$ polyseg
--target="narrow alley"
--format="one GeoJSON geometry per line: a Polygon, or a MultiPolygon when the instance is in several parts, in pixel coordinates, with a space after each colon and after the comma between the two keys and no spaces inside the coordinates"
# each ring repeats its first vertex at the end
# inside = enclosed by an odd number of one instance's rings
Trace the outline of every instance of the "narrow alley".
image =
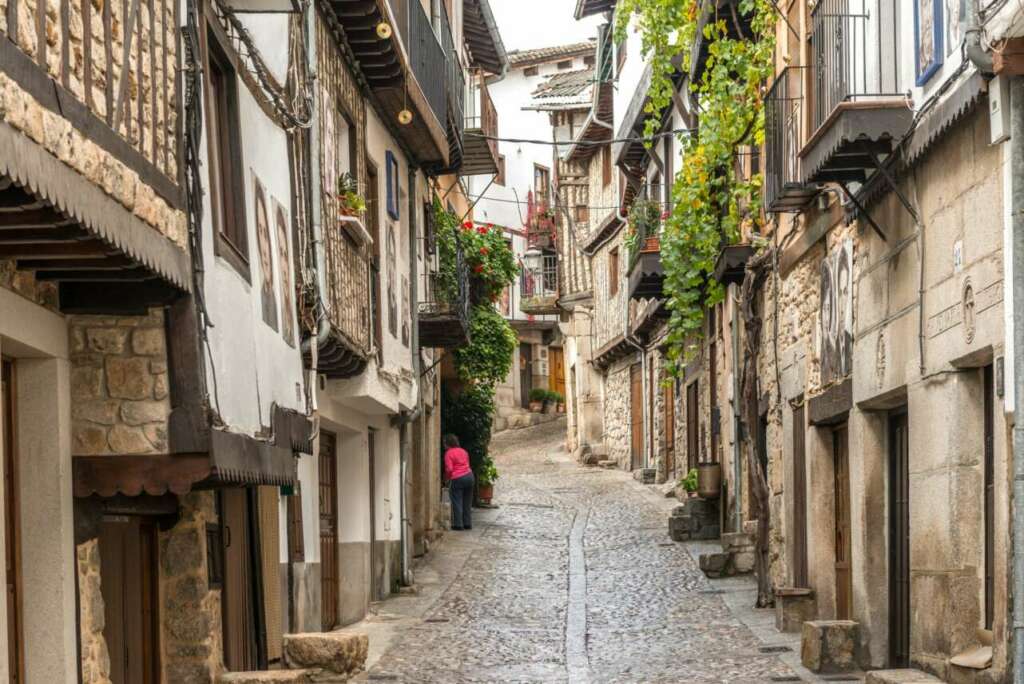
{"type": "Polygon", "coordinates": [[[501,433],[491,446],[502,474],[495,491],[496,510],[477,510],[472,533],[450,533],[428,560],[415,568],[416,594],[404,594],[377,605],[370,618],[353,628],[369,634],[370,652],[365,680],[412,682],[744,682],[799,681],[812,679],[799,666],[799,635],[780,635],[773,629],[774,611],[753,611],[754,587],[749,576],[711,582],[699,570],[696,557],[700,544],[674,544],[666,534],[666,519],[676,500],[660,498],[654,489],[632,481],[626,472],[577,466],[563,448],[564,420],[545,425],[501,433]]]}

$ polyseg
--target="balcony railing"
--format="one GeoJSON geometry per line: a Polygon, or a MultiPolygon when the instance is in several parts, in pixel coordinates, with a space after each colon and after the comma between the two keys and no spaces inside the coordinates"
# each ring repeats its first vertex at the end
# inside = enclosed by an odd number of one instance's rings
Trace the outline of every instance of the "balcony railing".
{"type": "Polygon", "coordinates": [[[325,229],[326,285],[326,295],[329,319],[335,332],[353,351],[362,356],[368,355],[371,347],[370,302],[370,262],[365,250],[349,236],[348,232],[338,224],[325,229]]]}
{"type": "Polygon", "coordinates": [[[903,98],[897,87],[899,65],[895,24],[885,26],[878,16],[874,17],[868,12],[868,0],[820,0],[812,14],[812,53],[814,61],[814,107],[813,130],[820,128],[840,104],[870,100],[903,98]]]}
{"type": "Polygon", "coordinates": [[[559,295],[558,282],[558,259],[556,254],[545,254],[543,259],[541,267],[535,271],[524,270],[520,279],[520,309],[525,313],[535,315],[553,314],[558,312],[557,300],[559,295]]]}
{"type": "Polygon", "coordinates": [[[424,298],[417,304],[420,342],[425,347],[455,347],[467,343],[471,301],[469,267],[465,259],[461,244],[457,243],[453,254],[442,247],[434,251],[428,271],[424,275],[423,286],[420,290],[424,298]]]}
{"type": "Polygon", "coordinates": [[[459,140],[463,139],[465,109],[465,94],[466,88],[464,71],[459,61],[453,41],[452,30],[444,3],[439,3],[441,7],[440,14],[440,36],[441,44],[446,63],[447,79],[446,83],[448,104],[452,115],[450,119],[459,140]]]}
{"type": "Polygon", "coordinates": [[[765,207],[770,213],[797,210],[805,205],[816,192],[813,187],[805,183],[801,170],[799,153],[804,143],[802,121],[805,107],[804,81],[809,71],[803,67],[787,67],[777,77],[767,96],[765,103],[765,147],[766,151],[765,178],[765,207]]]}
{"type": "Polygon", "coordinates": [[[466,117],[465,129],[475,129],[487,137],[486,141],[491,153],[496,159],[498,155],[498,146],[497,141],[493,139],[498,136],[498,114],[484,79],[480,77],[478,89],[479,108],[476,115],[466,117]]]}

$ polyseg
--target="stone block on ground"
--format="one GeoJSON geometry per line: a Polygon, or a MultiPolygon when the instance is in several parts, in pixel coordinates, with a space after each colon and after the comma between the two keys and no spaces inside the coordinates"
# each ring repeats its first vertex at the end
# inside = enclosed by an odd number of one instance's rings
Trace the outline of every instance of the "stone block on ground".
{"type": "Polygon", "coordinates": [[[348,631],[338,631],[326,633],[287,634],[284,638],[284,655],[289,667],[300,668],[315,668],[327,670],[334,673],[350,675],[360,672],[364,669],[368,651],[368,638],[365,634],[348,631]]]}
{"type": "Polygon", "coordinates": [[[307,684],[313,681],[314,671],[303,669],[298,670],[280,670],[245,672],[230,672],[221,674],[216,680],[217,684],[307,684]]]}
{"type": "Polygon", "coordinates": [[[802,633],[803,623],[816,619],[816,600],[812,590],[804,588],[777,588],[775,592],[776,628],[782,633],[802,633]]]}
{"type": "Polygon", "coordinates": [[[926,684],[944,681],[934,676],[920,670],[912,669],[894,669],[890,670],[881,670],[869,672],[865,680],[865,684],[926,684]]]}
{"type": "Polygon", "coordinates": [[[804,667],[817,674],[839,674],[853,671],[857,669],[856,656],[857,633],[859,626],[857,622],[846,620],[805,621],[802,629],[801,650],[801,661],[804,667]]]}
{"type": "Polygon", "coordinates": [[[607,457],[608,453],[607,447],[602,443],[592,444],[591,449],[593,454],[598,457],[599,460],[603,460],[607,457]]]}
{"type": "Polygon", "coordinates": [[[589,466],[597,466],[602,457],[594,453],[590,453],[585,456],[583,460],[583,464],[589,466]]]}
{"type": "Polygon", "coordinates": [[[732,551],[742,551],[752,549],[754,545],[753,539],[749,534],[732,532],[721,535],[721,543],[723,551],[729,552],[732,551]]]}
{"type": "Polygon", "coordinates": [[[744,574],[752,572],[756,563],[756,558],[754,550],[745,550],[743,551],[736,551],[731,554],[731,564],[733,569],[736,574],[744,574]]]}
{"type": "Polygon", "coordinates": [[[633,477],[635,479],[643,484],[655,484],[657,473],[656,469],[648,468],[640,468],[633,471],[633,477]]]}
{"type": "Polygon", "coordinates": [[[691,539],[691,516],[683,516],[671,515],[668,521],[668,530],[670,538],[674,541],[679,542],[687,541],[691,539]]]}
{"type": "Polygon", "coordinates": [[[613,460],[606,459],[598,461],[598,466],[602,468],[609,469],[613,469],[617,468],[617,461],[613,460]]]}
{"type": "Polygon", "coordinates": [[[699,565],[702,572],[709,578],[715,579],[729,576],[730,572],[730,555],[727,553],[709,553],[707,554],[702,554],[699,559],[699,565]]]}

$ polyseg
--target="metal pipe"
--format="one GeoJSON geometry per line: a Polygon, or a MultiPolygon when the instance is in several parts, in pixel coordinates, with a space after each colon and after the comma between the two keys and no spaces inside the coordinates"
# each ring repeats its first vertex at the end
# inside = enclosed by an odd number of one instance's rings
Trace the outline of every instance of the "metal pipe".
{"type": "Polygon", "coordinates": [[[985,50],[981,43],[982,26],[979,13],[978,0],[966,0],[965,10],[969,23],[965,31],[965,51],[968,58],[979,70],[985,73],[993,73],[993,56],[985,50]]]}
{"type": "Polygon", "coordinates": [[[1006,330],[1007,338],[1012,335],[1014,404],[1013,419],[1013,436],[1012,539],[1013,543],[1012,560],[1012,641],[1014,681],[1024,681],[1024,575],[1024,404],[1021,400],[1024,395],[1024,338],[1024,77],[1013,77],[1010,82],[1011,98],[1011,135],[1010,139],[1011,169],[1011,229],[1010,244],[1013,252],[1010,256],[1012,292],[1012,331],[1006,330]]]}
{"type": "MultiPolygon", "coordinates": [[[[743,526],[742,497],[742,474],[741,451],[740,391],[739,372],[739,308],[737,298],[730,293],[729,298],[732,311],[730,332],[732,351],[733,399],[732,403],[733,417],[733,492],[736,504],[734,516],[735,532],[742,532],[743,526]]],[[[734,289],[736,285],[730,285],[730,290],[734,289]]]]}

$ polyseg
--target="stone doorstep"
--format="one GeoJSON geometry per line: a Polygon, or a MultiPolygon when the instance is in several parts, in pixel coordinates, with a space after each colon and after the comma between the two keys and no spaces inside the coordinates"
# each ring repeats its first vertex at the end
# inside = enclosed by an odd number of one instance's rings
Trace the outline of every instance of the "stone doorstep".
{"type": "Polygon", "coordinates": [[[732,551],[752,549],[754,545],[753,537],[744,533],[730,532],[721,535],[721,544],[724,552],[732,551]]]}
{"type": "Polygon", "coordinates": [[[307,684],[313,681],[314,670],[300,669],[302,670],[281,670],[246,672],[230,672],[221,674],[216,680],[217,684],[307,684]]]}
{"type": "Polygon", "coordinates": [[[852,672],[857,669],[856,654],[857,635],[859,623],[847,620],[821,620],[819,621],[808,621],[803,624],[801,640],[801,662],[804,667],[817,674],[839,674],[852,672]]]}
{"type": "Polygon", "coordinates": [[[600,460],[597,465],[602,468],[609,469],[616,469],[618,465],[617,461],[613,460],[600,460]]]}
{"type": "Polygon", "coordinates": [[[784,633],[801,633],[803,623],[814,619],[816,612],[816,600],[813,592],[810,588],[781,587],[774,589],[776,618],[775,623],[776,629],[784,633]]]}
{"type": "Polygon", "coordinates": [[[284,656],[289,667],[318,669],[345,675],[355,674],[364,670],[368,652],[368,638],[366,634],[343,630],[325,633],[286,634],[284,638],[284,656]]]}
{"type": "Polygon", "coordinates": [[[932,675],[922,671],[914,669],[895,669],[891,670],[881,670],[869,672],[866,677],[865,684],[930,684],[936,682],[944,681],[932,675]]]}

